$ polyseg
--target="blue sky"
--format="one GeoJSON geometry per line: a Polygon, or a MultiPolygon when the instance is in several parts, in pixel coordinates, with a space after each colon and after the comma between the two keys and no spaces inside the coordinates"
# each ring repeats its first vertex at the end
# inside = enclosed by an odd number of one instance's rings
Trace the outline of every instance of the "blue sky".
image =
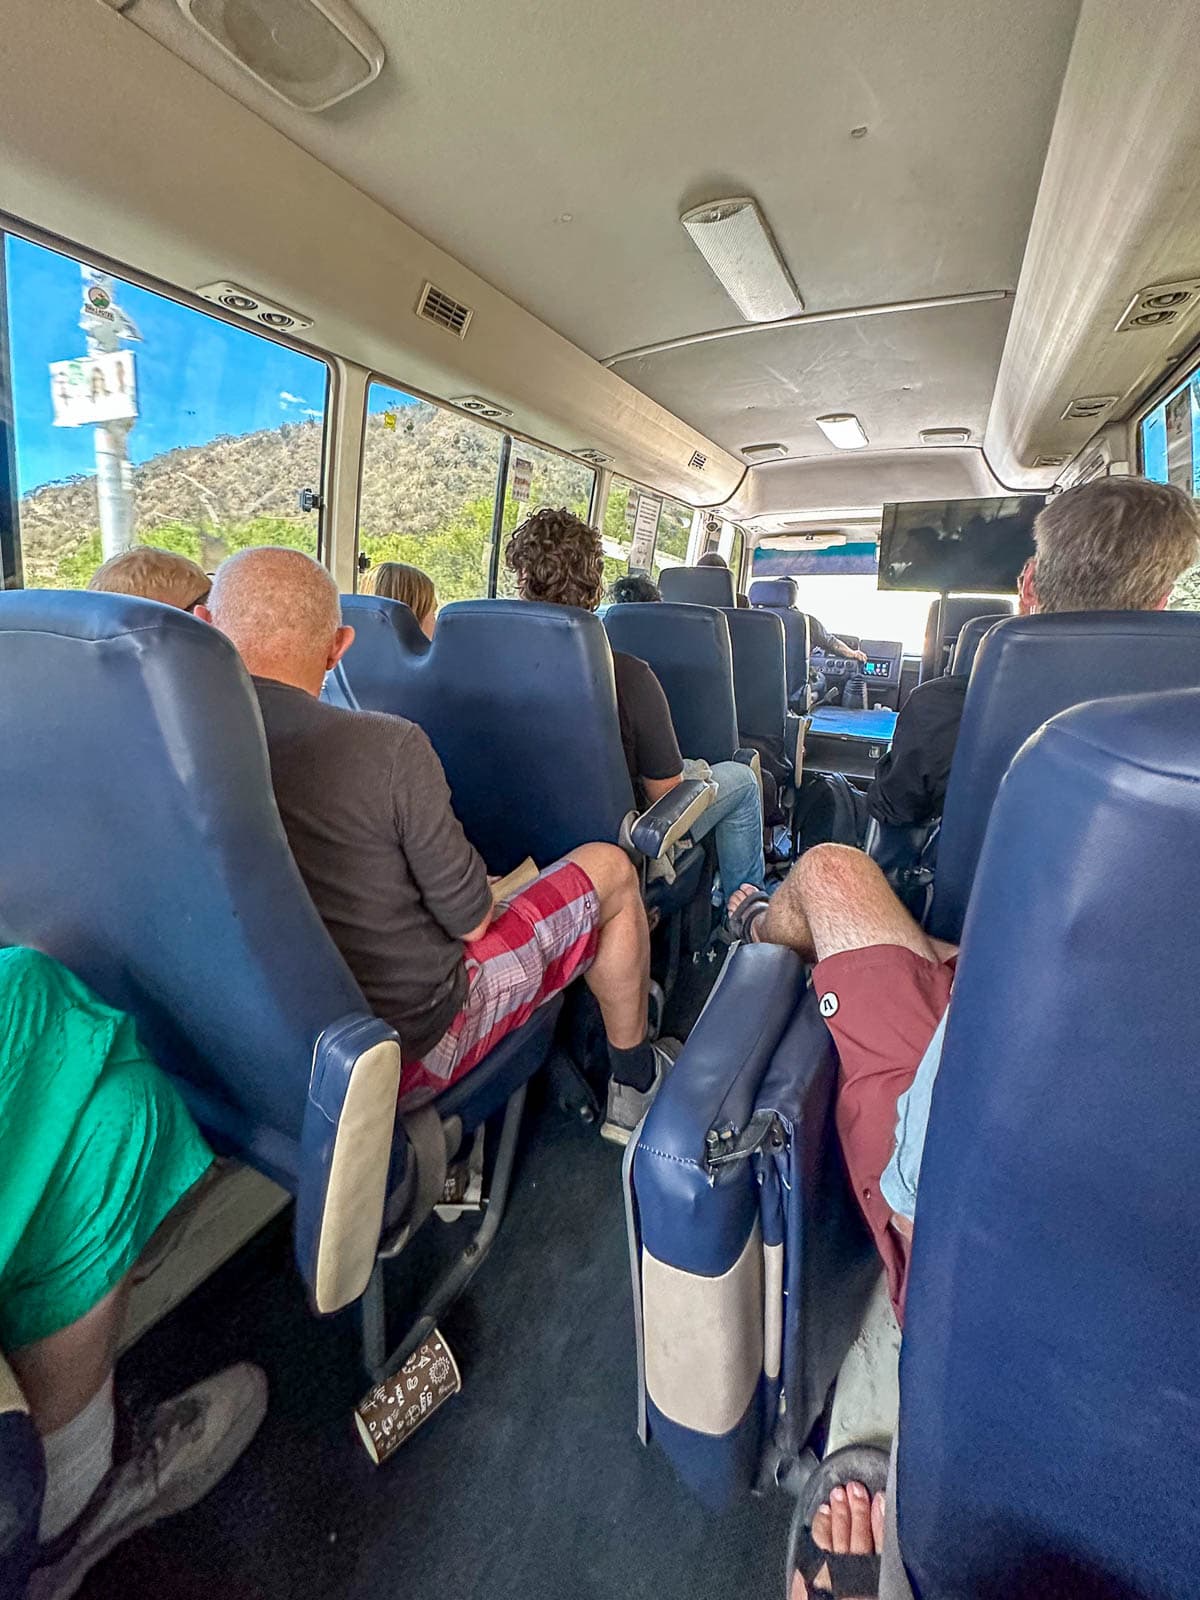
{"type": "MultiPolygon", "coordinates": [[[[323,416],[327,372],[323,363],[135,286],[116,282],[114,299],[140,329],[143,342],[134,344],[140,416],[129,434],[129,454],[135,464],[177,446],[203,444],[222,434],[237,435],[323,416]]],[[[86,337],[78,326],[83,287],[77,261],[9,235],[6,252],[19,490],[24,493],[47,482],[94,470],[94,431],[91,427],[54,428],[47,365],[86,353],[86,337]]]]}

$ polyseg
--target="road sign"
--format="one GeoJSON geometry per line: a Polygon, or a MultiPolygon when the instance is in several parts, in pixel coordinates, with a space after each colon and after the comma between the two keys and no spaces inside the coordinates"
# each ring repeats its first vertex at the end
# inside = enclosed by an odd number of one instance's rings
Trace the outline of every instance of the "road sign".
{"type": "Polygon", "coordinates": [[[88,356],[49,364],[54,423],[57,427],[95,426],[117,421],[131,421],[138,416],[134,356],[132,351],[121,350],[109,352],[96,352],[88,356]]]}
{"type": "Polygon", "coordinates": [[[519,502],[530,499],[533,470],[533,462],[522,458],[513,458],[510,469],[510,491],[512,499],[519,502]]]}

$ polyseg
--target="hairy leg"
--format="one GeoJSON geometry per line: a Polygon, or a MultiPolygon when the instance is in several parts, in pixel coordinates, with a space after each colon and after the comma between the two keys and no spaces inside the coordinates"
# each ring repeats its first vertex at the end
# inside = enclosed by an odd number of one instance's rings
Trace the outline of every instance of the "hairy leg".
{"type": "Polygon", "coordinates": [[[600,909],[598,952],[584,979],[599,1004],[609,1044],[624,1051],[639,1046],[646,1036],[649,971],[649,930],[642,902],[637,872],[629,858],[616,846],[594,842],[571,851],[567,855],[585,872],[596,890],[600,909]]]}
{"type": "Polygon", "coordinates": [[[757,931],[761,941],[784,944],[811,962],[839,952],[887,944],[905,947],[935,963],[944,960],[955,948],[929,938],[900,903],[877,864],[860,851],[848,846],[827,844],[814,847],[799,860],[772,899],[757,931]]]}

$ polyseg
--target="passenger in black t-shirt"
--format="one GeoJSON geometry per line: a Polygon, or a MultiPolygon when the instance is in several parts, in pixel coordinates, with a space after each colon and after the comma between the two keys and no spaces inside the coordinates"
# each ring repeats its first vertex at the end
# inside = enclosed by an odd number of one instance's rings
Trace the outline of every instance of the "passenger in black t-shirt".
{"type": "MultiPolygon", "coordinates": [[[[530,516],[513,532],[505,551],[506,566],[515,574],[521,598],[596,611],[603,594],[603,552],[599,534],[581,519],[564,509],[543,508],[530,516]]],[[[613,656],[622,744],[630,777],[638,802],[654,804],[683,780],[684,767],[665,694],[651,668],[639,659],[614,650],[613,656]]],[[[726,902],[743,884],[764,888],[763,823],[759,784],[751,767],[728,760],[708,769],[717,786],[717,798],[691,830],[695,840],[714,832],[722,888],[726,902]]]]}
{"type": "Polygon", "coordinates": [[[648,1107],[672,1052],[648,1040],[649,934],[637,876],[625,852],[610,843],[585,844],[545,867],[535,879],[496,905],[485,866],[456,817],[441,765],[424,731],[402,717],[338,708],[319,699],[326,674],[353,643],[354,629],[342,625],[337,587],[324,567],[297,551],[260,547],[235,554],[219,567],[208,604],[197,611],[231,639],[252,676],[265,731],[273,788],[291,850],[319,913],[372,1007],[396,1029],[402,1047],[400,1109],[419,1107],[468,1072],[537,1008],[581,976],[599,1003],[608,1042],[611,1074],[608,1136],[624,1143],[648,1107]]]}

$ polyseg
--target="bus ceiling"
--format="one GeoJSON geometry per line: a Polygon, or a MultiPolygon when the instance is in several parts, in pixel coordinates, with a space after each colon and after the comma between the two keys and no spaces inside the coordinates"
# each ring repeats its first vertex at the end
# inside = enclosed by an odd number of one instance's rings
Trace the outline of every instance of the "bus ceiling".
{"type": "Polygon", "coordinates": [[[968,0],[934,27],[921,0],[856,11],[827,0],[792,10],[757,0],[737,13],[690,11],[685,35],[675,8],[563,1],[531,37],[513,0],[458,11],[358,2],[385,55],[376,80],[329,111],[285,105],[190,24],[175,0],[137,0],[122,12],[74,0],[88,25],[64,31],[38,7],[11,7],[0,70],[1,208],[73,243],[187,289],[229,278],[311,318],[313,345],[439,398],[478,393],[510,413],[505,425],[568,451],[590,446],[619,471],[694,505],[726,505],[732,514],[990,493],[1054,483],[1102,425],[1120,419],[1200,334],[1198,291],[1162,321],[1121,321],[1138,294],[1166,282],[1200,280],[1200,81],[1195,77],[1193,0],[1161,0],[1151,32],[1117,0],[968,0]],[[696,214],[754,238],[776,293],[737,305],[713,270],[696,214]],[[471,315],[458,328],[413,314],[427,284],[471,315]],[[844,426],[861,450],[839,450],[829,419],[844,426]]]}

